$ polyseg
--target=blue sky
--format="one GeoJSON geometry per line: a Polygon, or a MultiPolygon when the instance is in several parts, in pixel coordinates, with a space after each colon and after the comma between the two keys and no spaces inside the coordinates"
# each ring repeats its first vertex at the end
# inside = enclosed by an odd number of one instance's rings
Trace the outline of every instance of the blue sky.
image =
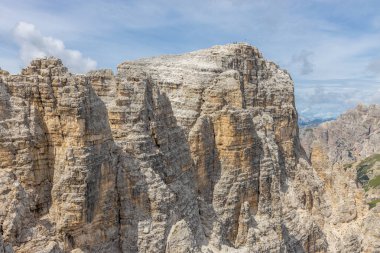
{"type": "Polygon", "coordinates": [[[328,117],[335,116],[359,103],[380,103],[380,1],[374,0],[249,0],[195,0],[189,1],[171,0],[105,1],[101,0],[85,1],[74,0],[58,1],[27,0],[21,1],[0,0],[0,68],[16,73],[29,62],[31,58],[46,55],[54,55],[60,57],[73,72],[83,72],[95,68],[107,68],[116,69],[116,65],[126,60],[162,54],[175,54],[237,41],[247,42],[258,47],[267,59],[274,61],[290,72],[295,83],[297,107],[300,114],[304,117],[328,117]]]}

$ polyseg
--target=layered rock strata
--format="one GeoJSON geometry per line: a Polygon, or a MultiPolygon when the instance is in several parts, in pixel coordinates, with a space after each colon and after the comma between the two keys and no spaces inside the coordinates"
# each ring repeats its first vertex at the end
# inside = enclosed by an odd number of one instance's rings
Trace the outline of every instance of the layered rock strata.
{"type": "Polygon", "coordinates": [[[343,252],[380,252],[380,205],[375,204],[380,201],[380,192],[376,184],[380,178],[378,169],[380,158],[378,154],[380,150],[380,105],[360,105],[355,108],[346,112],[333,121],[323,123],[316,127],[302,129],[300,136],[302,144],[313,166],[325,183],[324,198],[328,204],[330,214],[326,216],[323,230],[327,237],[331,247],[334,251],[343,252]]]}
{"type": "Polygon", "coordinates": [[[337,164],[346,164],[361,160],[375,153],[380,153],[380,105],[358,105],[357,107],[346,112],[333,121],[325,122],[316,127],[302,129],[301,134],[302,143],[309,157],[312,158],[312,151],[319,148],[324,151],[328,160],[332,165],[337,164]]]}
{"type": "Polygon", "coordinates": [[[324,186],[302,151],[298,137],[297,114],[294,104],[293,83],[288,73],[273,63],[266,61],[257,49],[246,44],[231,44],[185,54],[144,59],[120,64],[116,76],[109,70],[101,70],[79,75],[70,74],[60,60],[52,58],[35,60],[18,75],[0,74],[0,252],[264,252],[326,252],[329,246],[322,228],[325,205],[322,195],[324,186]]]}

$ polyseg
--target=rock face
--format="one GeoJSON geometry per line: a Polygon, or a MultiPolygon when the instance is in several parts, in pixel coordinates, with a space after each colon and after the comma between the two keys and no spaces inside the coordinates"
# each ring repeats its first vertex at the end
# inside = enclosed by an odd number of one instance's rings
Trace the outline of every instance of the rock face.
{"type": "Polygon", "coordinates": [[[339,163],[344,164],[357,161],[367,157],[375,153],[380,153],[380,105],[372,105],[368,106],[362,105],[358,105],[357,107],[343,114],[335,120],[323,123],[316,127],[303,129],[301,132],[301,138],[302,144],[309,157],[311,157],[313,149],[319,146],[323,149],[328,159],[332,165],[339,163]]]}
{"type": "MultiPolygon", "coordinates": [[[[317,173],[308,163],[298,137],[297,114],[294,104],[293,82],[288,74],[273,63],[266,61],[257,49],[245,44],[231,44],[180,55],[151,58],[119,64],[116,76],[109,70],[94,71],[84,75],[71,75],[58,59],[36,59],[19,76],[0,72],[0,246],[0,252],[276,252],[326,252],[330,246],[322,229],[327,208],[323,198],[324,186],[317,173]]],[[[356,238],[347,237],[348,243],[355,243],[356,238]]]]}
{"type": "Polygon", "coordinates": [[[355,108],[343,114],[336,120],[323,123],[316,127],[302,129],[300,135],[302,144],[313,166],[325,183],[324,196],[330,214],[326,216],[323,230],[326,234],[327,240],[331,242],[330,247],[338,251],[343,251],[349,249],[349,252],[380,252],[380,205],[376,205],[380,200],[380,154],[380,110],[380,106],[376,105],[366,106],[360,105],[355,108]],[[369,211],[367,203],[371,209],[369,211]]]}

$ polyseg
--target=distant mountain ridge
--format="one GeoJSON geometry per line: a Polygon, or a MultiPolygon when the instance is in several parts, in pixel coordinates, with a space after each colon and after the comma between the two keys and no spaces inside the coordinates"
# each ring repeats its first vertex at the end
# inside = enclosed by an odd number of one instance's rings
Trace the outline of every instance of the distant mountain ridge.
{"type": "Polygon", "coordinates": [[[309,118],[300,116],[298,119],[298,123],[300,128],[309,127],[317,126],[318,125],[324,122],[335,120],[337,118],[332,117],[326,118],[309,118]]]}

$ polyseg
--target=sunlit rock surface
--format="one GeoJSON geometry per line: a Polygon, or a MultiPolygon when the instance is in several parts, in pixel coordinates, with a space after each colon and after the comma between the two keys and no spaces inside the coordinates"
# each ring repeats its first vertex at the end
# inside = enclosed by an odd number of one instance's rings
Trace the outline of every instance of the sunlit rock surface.
{"type": "MultiPolygon", "coordinates": [[[[121,63],[116,74],[109,70],[101,70],[82,75],[70,74],[60,60],[52,58],[35,60],[19,75],[9,75],[6,71],[0,72],[0,246],[0,252],[294,252],[327,252],[336,239],[325,234],[325,221],[331,209],[325,198],[325,179],[310,166],[307,156],[300,145],[294,99],[293,83],[288,73],[273,63],[265,60],[256,48],[246,44],[231,44],[180,55],[163,56],[121,63]]],[[[348,233],[341,241],[349,245],[362,245],[348,233]]],[[[345,221],[350,223],[352,214],[348,214],[345,221]]]]}
{"type": "Polygon", "coordinates": [[[302,144],[313,166],[325,183],[324,198],[329,205],[323,228],[329,242],[329,250],[337,252],[380,252],[380,203],[380,166],[380,105],[360,105],[343,114],[334,121],[326,122],[314,127],[302,129],[300,134],[302,144]]]}

